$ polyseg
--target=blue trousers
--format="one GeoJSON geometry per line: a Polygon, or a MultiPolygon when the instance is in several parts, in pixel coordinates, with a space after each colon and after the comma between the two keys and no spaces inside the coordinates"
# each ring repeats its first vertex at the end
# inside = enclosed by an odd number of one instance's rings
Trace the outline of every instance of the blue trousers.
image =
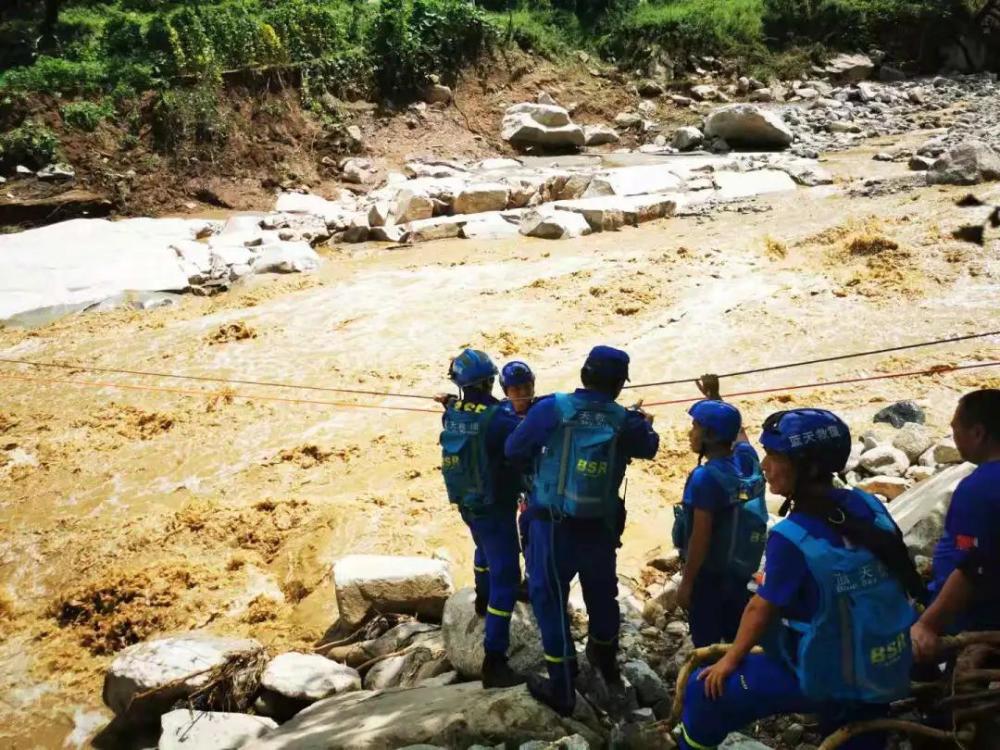
{"type": "Polygon", "coordinates": [[[514,506],[509,509],[498,509],[486,515],[478,516],[463,513],[463,517],[470,530],[475,544],[474,567],[476,591],[488,599],[484,643],[485,651],[504,654],[509,646],[510,622],[521,578],[520,565],[520,548],[514,506]]]}
{"type": "Polygon", "coordinates": [[[723,642],[732,643],[735,639],[743,612],[750,598],[750,593],[746,587],[746,581],[739,581],[730,576],[703,569],[695,580],[688,617],[692,641],[697,648],[723,642]]]}
{"type": "MultiPolygon", "coordinates": [[[[766,654],[750,654],[725,682],[723,695],[717,701],[706,698],[703,682],[697,680],[701,670],[696,671],[687,684],[682,717],[682,750],[702,750],[719,745],[729,733],[740,730],[758,719],[778,714],[811,713],[820,715],[820,731],[825,735],[850,722],[874,719],[886,715],[887,706],[868,704],[837,704],[817,703],[802,694],[796,676],[783,662],[766,654]]],[[[881,733],[858,735],[843,746],[845,750],[883,750],[887,736],[881,733]]]]}
{"type": "Polygon", "coordinates": [[[617,643],[620,616],[617,594],[616,556],[619,535],[603,521],[567,518],[557,522],[532,516],[529,522],[528,548],[529,592],[534,613],[539,625],[549,676],[557,693],[570,703],[574,694],[576,652],[570,633],[570,625],[567,610],[570,584],[575,575],[579,576],[589,620],[590,639],[605,646],[617,643]]]}

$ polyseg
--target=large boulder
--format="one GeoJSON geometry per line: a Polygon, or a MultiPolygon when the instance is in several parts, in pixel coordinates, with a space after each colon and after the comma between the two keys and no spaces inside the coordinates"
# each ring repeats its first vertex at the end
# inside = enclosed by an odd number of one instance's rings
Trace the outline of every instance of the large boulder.
{"type": "Polygon", "coordinates": [[[546,239],[569,239],[592,233],[591,228],[586,219],[580,214],[558,210],[554,208],[546,208],[527,212],[522,219],[519,230],[522,235],[546,239]]]}
{"type": "Polygon", "coordinates": [[[990,145],[981,141],[971,140],[959,144],[940,156],[927,173],[928,184],[972,185],[987,181],[1000,180],[1000,153],[990,145]]]}
{"type": "Polygon", "coordinates": [[[259,654],[263,658],[264,647],[256,640],[223,637],[201,632],[190,632],[135,644],[118,653],[106,671],[103,689],[103,702],[117,715],[125,714],[139,694],[155,692],[155,696],[145,698],[137,707],[143,719],[162,714],[175,702],[202,686],[210,679],[212,670],[219,668],[235,657],[252,657],[259,654]]]}
{"type": "Polygon", "coordinates": [[[913,554],[930,557],[943,531],[944,518],[950,503],[952,495],[959,482],[971,473],[976,467],[970,463],[965,463],[950,468],[918,484],[898,497],[889,507],[893,517],[903,533],[908,547],[913,554]]]}
{"type": "Polygon", "coordinates": [[[673,215],[677,206],[678,198],[676,194],[651,194],[625,197],[601,197],[583,198],[578,200],[562,201],[553,204],[556,209],[579,213],[584,217],[594,232],[617,230],[625,224],[634,225],[673,215]]]}
{"type": "Polygon", "coordinates": [[[413,221],[429,219],[433,216],[434,204],[430,196],[418,190],[404,188],[397,193],[394,223],[399,224],[409,223],[413,221]]]}
{"type": "Polygon", "coordinates": [[[938,442],[933,445],[919,457],[918,462],[920,466],[933,468],[939,466],[960,463],[962,458],[953,439],[949,438],[938,442]]]}
{"type": "Polygon", "coordinates": [[[860,459],[860,467],[872,474],[890,477],[902,477],[911,464],[905,453],[893,446],[879,446],[863,453],[860,459]]]}
{"type": "Polygon", "coordinates": [[[908,421],[893,438],[892,446],[904,452],[911,463],[917,461],[919,457],[933,445],[934,441],[928,429],[922,425],[908,421]]]}
{"type": "Polygon", "coordinates": [[[875,66],[871,58],[863,54],[840,54],[828,61],[823,71],[838,83],[854,83],[870,78],[875,66]]]}
{"type": "Polygon", "coordinates": [[[437,648],[433,649],[419,646],[410,648],[403,653],[392,655],[376,663],[366,674],[364,685],[366,690],[375,690],[393,688],[411,688],[421,684],[425,680],[434,678],[451,671],[449,662],[444,655],[443,644],[439,643],[437,648]]]}
{"type": "Polygon", "coordinates": [[[498,183],[481,183],[467,186],[456,195],[454,200],[453,209],[456,214],[471,214],[495,211],[502,211],[507,208],[509,193],[508,186],[498,183]]]}
{"type": "Polygon", "coordinates": [[[792,143],[793,133],[780,117],[775,113],[750,104],[733,104],[715,110],[707,116],[704,133],[707,138],[721,138],[731,146],[739,148],[764,149],[784,149],[792,143]]]}
{"type": "Polygon", "coordinates": [[[342,693],[361,689],[361,679],[356,670],[316,654],[289,652],[278,656],[270,661],[262,676],[260,690],[255,706],[259,713],[284,721],[316,701],[342,693]]]}
{"type": "Polygon", "coordinates": [[[912,400],[903,400],[895,403],[877,412],[872,421],[876,423],[888,423],[897,428],[901,428],[908,422],[924,424],[926,420],[926,416],[922,408],[912,400]]]}
{"type": "Polygon", "coordinates": [[[158,744],[158,750],[234,750],[276,728],[278,723],[268,718],[238,713],[195,711],[188,709],[177,709],[161,716],[161,734],[158,744]]]}
{"type": "MultiPolygon", "coordinates": [[[[483,643],[485,619],[477,615],[474,608],[475,590],[470,586],[457,592],[446,602],[442,623],[442,630],[446,652],[449,660],[456,670],[465,678],[480,679],[484,650],[483,643]]],[[[523,673],[533,672],[544,666],[544,653],[540,640],[538,626],[530,606],[519,601],[515,606],[511,620],[508,656],[512,668],[523,673]]]]}
{"type": "Polygon", "coordinates": [[[314,271],[319,267],[320,259],[318,255],[306,241],[279,241],[267,242],[257,248],[250,264],[255,273],[293,273],[314,271]]]}
{"type": "Polygon", "coordinates": [[[551,148],[578,148],[586,144],[583,128],[571,122],[567,109],[554,105],[531,103],[521,103],[508,108],[505,114],[502,125],[502,138],[515,146],[551,148]]]}
{"type": "Polygon", "coordinates": [[[764,194],[796,190],[795,181],[785,171],[764,169],[747,172],[721,171],[714,175],[714,183],[718,190],[716,197],[727,200],[751,197],[764,194]]]}
{"type": "Polygon", "coordinates": [[[350,555],[338,560],[334,567],[334,582],[341,621],[346,627],[355,627],[363,623],[373,609],[383,613],[412,614],[440,620],[446,600],[455,591],[446,561],[427,558],[368,555],[350,555]]]}
{"type": "Polygon", "coordinates": [[[624,675],[636,690],[638,700],[642,706],[655,706],[670,697],[670,691],[662,679],[645,661],[637,660],[631,660],[624,663],[622,670],[624,675]]]}
{"type": "Polygon", "coordinates": [[[692,150],[701,146],[704,140],[704,134],[698,128],[691,126],[684,126],[677,129],[674,134],[671,145],[680,151],[685,151],[692,150]]]}
{"type": "Polygon", "coordinates": [[[504,239],[519,236],[519,229],[517,224],[508,221],[499,213],[488,213],[473,218],[461,227],[461,236],[466,239],[487,240],[504,239]]]}
{"type": "Polygon", "coordinates": [[[615,143],[619,143],[620,137],[616,130],[606,125],[584,125],[585,146],[595,146],[615,143]]]}
{"type": "Polygon", "coordinates": [[[420,687],[408,690],[365,691],[345,694],[316,703],[270,734],[246,745],[246,750],[383,750],[417,744],[428,744],[464,749],[474,744],[516,746],[533,739],[556,740],[567,735],[579,734],[594,747],[603,745],[596,718],[584,701],[579,700],[574,718],[563,718],[530,696],[525,687],[483,690],[477,682],[437,687],[420,687]]]}
{"type": "Polygon", "coordinates": [[[594,175],[582,197],[587,198],[603,196],[635,196],[653,193],[660,193],[678,190],[682,184],[682,179],[662,164],[647,165],[610,169],[594,175]]]}

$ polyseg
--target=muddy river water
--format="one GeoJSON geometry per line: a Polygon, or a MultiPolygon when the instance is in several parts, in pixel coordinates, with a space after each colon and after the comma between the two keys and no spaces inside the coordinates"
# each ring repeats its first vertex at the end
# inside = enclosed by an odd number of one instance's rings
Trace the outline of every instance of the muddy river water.
{"type": "MultiPolygon", "coordinates": [[[[539,392],[573,388],[585,354],[596,342],[622,346],[633,356],[633,382],[659,381],[816,357],[986,329],[1000,319],[1000,258],[998,252],[950,240],[950,229],[961,222],[960,189],[923,188],[871,198],[850,198],[845,187],[853,179],[902,173],[906,166],[871,161],[872,147],[829,158],[837,186],[760,198],[751,212],[725,211],[709,217],[681,217],[571,241],[443,241],[394,251],[374,248],[328,250],[321,271],[309,276],[261,277],[216,299],[184,298],[175,307],[144,313],[109,312],[68,318],[41,328],[0,330],[0,357],[355,389],[430,394],[447,389],[447,359],[466,344],[483,348],[497,359],[524,358],[537,370],[539,392]],[[859,252],[874,237],[892,240],[876,253],[859,252]]],[[[3,365],[1,373],[35,380],[0,380],[0,745],[21,748],[75,746],[101,721],[100,684],[103,669],[121,645],[167,630],[201,627],[256,636],[274,650],[312,645],[337,618],[329,568],[338,557],[353,551],[447,556],[458,586],[471,581],[471,546],[438,478],[437,418],[431,401],[77,372],[43,372],[3,365]],[[430,413],[387,410],[390,405],[432,409],[430,413]],[[112,385],[149,386],[179,390],[124,390],[112,385]]],[[[629,519],[619,560],[623,576],[635,576],[648,558],[668,550],[672,508],[696,459],[687,451],[684,406],[654,408],[663,439],[658,459],[630,467],[628,490],[629,519]]],[[[792,404],[834,407],[859,431],[869,428],[873,412],[898,398],[916,398],[926,405],[930,425],[943,435],[959,393],[1000,379],[1000,371],[984,371],[735,398],[752,430],[768,412],[792,404]]],[[[998,342],[987,341],[745,377],[723,383],[732,392],[998,358],[998,342]]],[[[629,392],[625,401],[695,397],[693,384],[629,392]]]]}

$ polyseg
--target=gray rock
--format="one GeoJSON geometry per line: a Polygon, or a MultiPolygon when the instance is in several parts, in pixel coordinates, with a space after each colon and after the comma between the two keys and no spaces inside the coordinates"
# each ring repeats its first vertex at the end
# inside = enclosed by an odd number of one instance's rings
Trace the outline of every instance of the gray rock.
{"type": "Polygon", "coordinates": [[[907,400],[897,402],[877,412],[872,421],[878,423],[882,422],[892,424],[893,427],[900,428],[907,422],[914,422],[920,424],[925,424],[926,416],[923,410],[913,401],[907,400]]]}
{"type": "Polygon", "coordinates": [[[620,138],[617,132],[612,128],[606,125],[588,125],[584,127],[584,137],[586,146],[596,146],[619,142],[620,138]]]}
{"type": "Polygon", "coordinates": [[[903,532],[908,549],[915,555],[932,556],[935,547],[943,532],[944,519],[951,501],[952,494],[959,482],[971,473],[976,467],[970,463],[965,463],[950,468],[918,484],[898,497],[889,507],[895,521],[903,532]]]}
{"type": "Polygon", "coordinates": [[[833,184],[833,176],[814,161],[805,159],[783,159],[772,166],[787,173],[799,185],[810,187],[833,184]]]}
{"type": "Polygon", "coordinates": [[[266,736],[245,745],[246,750],[378,750],[422,743],[438,744],[448,747],[467,747],[477,743],[502,744],[513,747],[534,739],[553,741],[578,733],[591,745],[601,746],[600,724],[584,701],[578,700],[575,718],[564,719],[531,697],[525,687],[485,690],[476,682],[440,687],[421,687],[410,690],[366,691],[349,693],[318,702],[266,736]]]}
{"type": "Polygon", "coordinates": [[[909,467],[910,463],[905,453],[898,449],[891,446],[879,446],[862,454],[860,461],[860,466],[870,473],[890,477],[901,477],[909,467]]]}
{"type": "Polygon", "coordinates": [[[833,58],[826,63],[823,71],[838,83],[854,83],[869,78],[874,69],[874,64],[869,56],[861,54],[842,54],[833,58]]]}
{"type": "Polygon", "coordinates": [[[901,70],[890,65],[882,64],[879,69],[878,74],[879,80],[883,82],[888,83],[903,81],[907,78],[906,74],[901,70]]]}
{"type": "Polygon", "coordinates": [[[70,165],[63,163],[55,163],[47,166],[41,169],[36,173],[36,177],[40,180],[45,181],[67,181],[75,179],[75,172],[70,165]]]}
{"type": "Polygon", "coordinates": [[[341,621],[348,627],[355,627],[364,621],[373,609],[383,613],[417,614],[434,619],[440,618],[445,602],[454,590],[447,562],[427,558],[368,555],[349,555],[337,561],[334,567],[334,582],[341,621]]]}
{"type": "Polygon", "coordinates": [[[177,709],[161,716],[161,734],[158,744],[158,750],[234,750],[278,727],[276,722],[268,718],[238,713],[195,711],[187,709],[177,709]]]}
{"type": "Polygon", "coordinates": [[[161,714],[173,703],[205,684],[212,669],[222,666],[230,657],[263,654],[263,646],[255,640],[230,638],[199,632],[191,632],[135,644],[118,653],[106,671],[103,689],[103,701],[117,715],[125,714],[136,695],[150,691],[161,690],[162,694],[157,701],[143,701],[138,707],[144,719],[161,714]]]}
{"type": "Polygon", "coordinates": [[[637,660],[632,660],[624,663],[622,670],[624,675],[635,688],[640,705],[645,706],[653,706],[669,697],[670,693],[665,683],[645,661],[637,660]]]}
{"type": "Polygon", "coordinates": [[[401,242],[406,231],[404,227],[396,225],[382,226],[371,227],[369,231],[369,240],[387,242],[397,243],[401,242]]]}
{"type": "Polygon", "coordinates": [[[956,446],[953,439],[947,438],[936,443],[918,458],[918,462],[921,466],[930,467],[960,463],[962,459],[961,455],[956,446]]]}
{"type": "Polygon", "coordinates": [[[421,191],[408,188],[404,188],[397,193],[394,223],[401,224],[424,219],[428,219],[433,216],[434,206],[432,199],[421,191]]]}
{"type": "Polygon", "coordinates": [[[732,733],[718,746],[718,750],[772,750],[771,748],[758,741],[738,733],[732,733]]]}
{"type": "Polygon", "coordinates": [[[677,129],[674,134],[671,145],[675,148],[681,151],[687,151],[698,147],[704,142],[704,135],[698,128],[691,126],[685,126],[677,129]]]}
{"type": "Polygon", "coordinates": [[[475,217],[461,227],[461,237],[468,239],[489,240],[511,238],[519,235],[518,225],[507,221],[500,212],[496,213],[482,214],[482,218],[475,217]]]}
{"type": "Polygon", "coordinates": [[[805,733],[805,729],[801,724],[793,723],[788,726],[782,733],[782,741],[788,745],[793,746],[798,745],[805,733]]]}
{"type": "Polygon", "coordinates": [[[909,168],[914,171],[928,171],[933,165],[935,160],[919,155],[914,155],[909,159],[908,164],[909,168]]]}
{"type": "Polygon", "coordinates": [[[640,96],[644,97],[653,98],[661,96],[664,92],[663,86],[659,83],[655,81],[647,79],[639,82],[637,89],[640,96]]]}
{"type": "Polygon", "coordinates": [[[441,687],[454,684],[460,679],[457,671],[447,671],[433,677],[425,678],[417,683],[417,687],[441,687]]]}
{"type": "Polygon", "coordinates": [[[536,103],[540,104],[558,106],[556,101],[548,92],[542,91],[536,96],[536,103]]]}
{"type": "Polygon", "coordinates": [[[316,701],[341,693],[361,689],[361,679],[356,670],[316,654],[290,652],[279,655],[270,661],[261,678],[261,687],[293,699],[316,701]]]}
{"type": "Polygon", "coordinates": [[[499,183],[485,183],[466,186],[454,198],[454,213],[459,214],[472,214],[493,211],[501,211],[507,208],[509,193],[507,186],[499,183]]]}
{"type": "Polygon", "coordinates": [[[851,121],[835,120],[831,120],[828,124],[828,129],[833,133],[860,133],[861,129],[859,125],[851,121]]]}
{"type": "Polygon", "coordinates": [[[557,106],[532,103],[521,103],[507,109],[502,125],[502,138],[514,145],[528,147],[577,148],[584,145],[584,130],[570,121],[568,110],[557,106]]]}
{"type": "Polygon", "coordinates": [[[447,86],[439,84],[433,84],[425,91],[424,98],[428,104],[433,104],[438,103],[447,104],[451,102],[453,97],[453,91],[447,86]]]}
{"type": "Polygon", "coordinates": [[[893,439],[893,446],[905,453],[910,463],[916,462],[922,454],[932,447],[934,441],[928,429],[919,423],[907,422],[900,429],[893,439]]]}
{"type": "Polygon", "coordinates": [[[766,103],[774,101],[774,95],[770,88],[763,88],[752,92],[749,97],[751,102],[766,103]]]}
{"type": "MultiPolygon", "coordinates": [[[[474,608],[475,591],[470,587],[457,592],[446,602],[442,623],[442,633],[446,652],[449,660],[456,670],[465,678],[474,679],[481,677],[481,668],[484,654],[483,642],[485,619],[476,615],[474,608]]],[[[533,672],[544,666],[544,654],[538,634],[538,627],[530,606],[519,601],[515,606],[511,621],[510,634],[509,663],[514,670],[524,673],[533,672]]]]}
{"type": "Polygon", "coordinates": [[[436,649],[419,646],[411,647],[401,654],[389,656],[374,664],[365,675],[364,686],[365,690],[381,690],[391,688],[413,688],[429,678],[436,677],[450,670],[450,665],[444,657],[443,643],[436,649]]]}
{"type": "Polygon", "coordinates": [[[694,99],[700,101],[714,101],[718,99],[721,94],[716,86],[708,84],[698,85],[692,86],[690,91],[694,99]]]}
{"type": "Polygon", "coordinates": [[[777,114],[749,104],[733,104],[712,111],[706,119],[705,132],[706,138],[723,138],[730,146],[753,148],[785,148],[790,145],[793,139],[792,132],[777,114]]]}
{"type": "Polygon", "coordinates": [[[638,127],[642,125],[643,119],[642,115],[636,112],[620,112],[614,119],[615,124],[619,127],[627,129],[638,127]]]}
{"type": "Polygon", "coordinates": [[[581,214],[553,209],[533,209],[523,216],[519,229],[522,235],[546,239],[569,239],[592,233],[591,228],[587,221],[581,214]]]}
{"type": "Polygon", "coordinates": [[[971,185],[994,180],[1000,180],[1000,154],[990,145],[981,141],[971,140],[957,145],[941,156],[933,165],[927,176],[928,184],[971,185]]]}
{"type": "Polygon", "coordinates": [[[647,722],[629,722],[622,724],[616,725],[612,731],[609,746],[618,750],[675,750],[677,745],[669,735],[655,724],[647,722]]]}
{"type": "Polygon", "coordinates": [[[918,483],[930,478],[935,475],[935,468],[921,465],[916,465],[910,467],[905,474],[906,478],[911,480],[915,483],[918,483]]]}

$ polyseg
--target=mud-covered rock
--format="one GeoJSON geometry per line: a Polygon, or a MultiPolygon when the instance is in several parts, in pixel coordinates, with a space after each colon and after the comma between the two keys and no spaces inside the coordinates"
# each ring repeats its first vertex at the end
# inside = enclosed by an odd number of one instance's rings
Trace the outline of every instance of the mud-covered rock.
{"type": "Polygon", "coordinates": [[[374,608],[383,613],[395,613],[421,615],[433,619],[440,619],[445,602],[454,590],[447,562],[428,558],[367,555],[349,555],[339,560],[334,567],[334,582],[341,621],[347,626],[355,627],[364,621],[374,608]]]}
{"type": "Polygon", "coordinates": [[[706,138],[721,138],[732,147],[745,148],[784,149],[792,143],[793,133],[777,114],[750,104],[733,104],[714,110],[706,119],[704,131],[706,138]]]}

